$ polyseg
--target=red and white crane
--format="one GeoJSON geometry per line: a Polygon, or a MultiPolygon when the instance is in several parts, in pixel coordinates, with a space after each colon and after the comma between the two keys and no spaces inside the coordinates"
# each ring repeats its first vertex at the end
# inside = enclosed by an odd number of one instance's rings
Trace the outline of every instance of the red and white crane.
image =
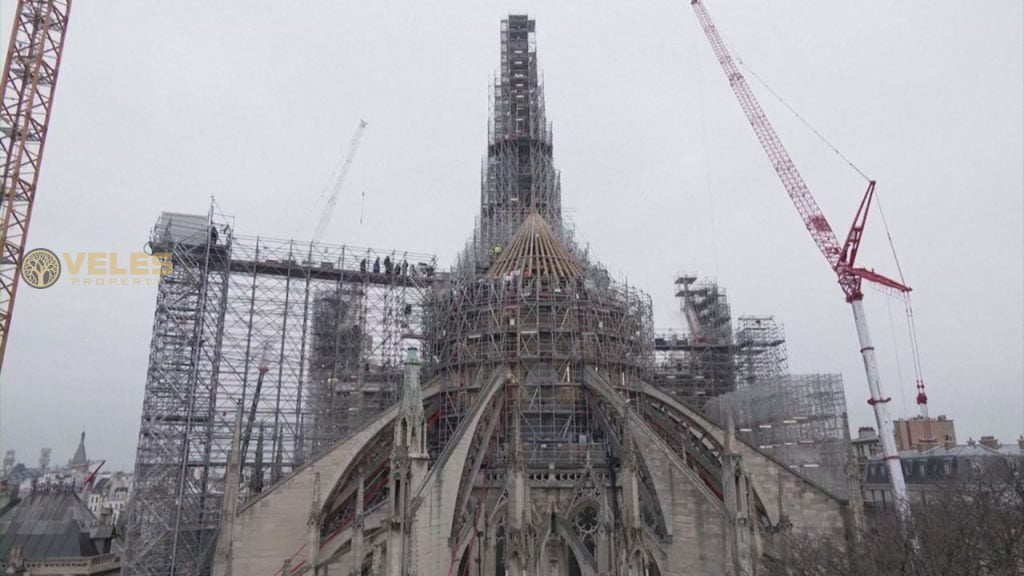
{"type": "MultiPolygon", "coordinates": [[[[855,264],[870,206],[874,197],[875,181],[870,181],[845,241],[841,245],[835,234],[736,64],[701,0],[691,0],[691,4],[707,38],[749,122],[813,239],[835,273],[853,313],[870,392],[869,404],[873,407],[879,432],[879,437],[900,515],[906,518],[909,513],[906,486],[895,443],[894,427],[886,405],[891,399],[883,394],[879,370],[863,306],[862,281],[867,280],[907,295],[912,289],[903,283],[855,264]]],[[[923,415],[927,415],[926,400],[922,380],[918,377],[918,399],[923,415]]],[[[912,341],[916,369],[919,373],[916,343],[912,341]]]]}

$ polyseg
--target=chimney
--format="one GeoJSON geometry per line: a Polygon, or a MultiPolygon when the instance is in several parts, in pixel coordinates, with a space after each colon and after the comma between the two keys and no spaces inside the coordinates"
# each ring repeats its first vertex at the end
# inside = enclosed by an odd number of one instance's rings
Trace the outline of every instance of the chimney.
{"type": "Polygon", "coordinates": [[[1024,435],[1022,435],[1018,440],[1018,445],[1023,451],[1024,449],[1024,435]]]}
{"type": "Polygon", "coordinates": [[[994,450],[998,450],[1000,446],[999,442],[995,437],[990,435],[985,435],[987,436],[982,436],[979,443],[983,446],[994,450]]]}
{"type": "Polygon", "coordinates": [[[104,526],[112,524],[111,520],[112,516],[112,508],[109,506],[103,506],[100,514],[99,523],[104,526]]]}

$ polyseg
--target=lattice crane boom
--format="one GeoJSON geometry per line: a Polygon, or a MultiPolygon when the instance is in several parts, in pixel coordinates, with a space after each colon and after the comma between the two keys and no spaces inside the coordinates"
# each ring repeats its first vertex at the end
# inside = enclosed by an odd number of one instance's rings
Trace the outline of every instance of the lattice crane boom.
{"type": "Polygon", "coordinates": [[[342,165],[337,175],[333,180],[331,194],[328,199],[324,212],[315,230],[313,237],[313,242],[317,242],[321,241],[327,229],[337,202],[357,151],[364,131],[368,123],[361,119],[359,124],[349,143],[347,153],[342,165]]]}
{"type": "Polygon", "coordinates": [[[840,245],[834,232],[736,64],[701,0],[691,0],[691,5],[743,111],[811,236],[835,273],[853,313],[870,392],[869,404],[873,407],[879,431],[879,436],[900,515],[906,517],[909,513],[906,485],[895,444],[894,428],[886,406],[891,399],[882,395],[880,374],[863,307],[862,280],[869,280],[907,294],[911,289],[902,283],[865,268],[858,268],[855,263],[868,213],[874,195],[875,181],[870,181],[844,244],[840,245]]]}
{"type": "Polygon", "coordinates": [[[739,70],[703,4],[699,0],[692,3],[698,19],[741,107],[762,146],[816,244],[833,268],[839,263],[841,249],[836,236],[798,170],[766,116],[745,78],[739,70]]]}
{"type": "Polygon", "coordinates": [[[19,0],[15,11],[12,31],[0,87],[0,160],[3,164],[0,176],[0,291],[0,370],[2,370],[13,310],[38,181],[71,5],[71,0],[19,0]]]}

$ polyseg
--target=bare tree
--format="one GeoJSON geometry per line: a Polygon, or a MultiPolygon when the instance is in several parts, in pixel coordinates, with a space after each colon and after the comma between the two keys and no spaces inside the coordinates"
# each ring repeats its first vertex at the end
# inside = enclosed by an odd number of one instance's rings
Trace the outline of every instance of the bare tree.
{"type": "Polygon", "coordinates": [[[931,485],[912,504],[912,525],[902,525],[891,510],[876,511],[869,516],[868,526],[852,546],[828,540],[813,540],[798,534],[783,535],[776,551],[765,560],[764,573],[773,576],[813,576],[823,575],[850,576],[972,576],[1024,576],[1024,460],[993,457],[974,460],[953,479],[931,485]]]}

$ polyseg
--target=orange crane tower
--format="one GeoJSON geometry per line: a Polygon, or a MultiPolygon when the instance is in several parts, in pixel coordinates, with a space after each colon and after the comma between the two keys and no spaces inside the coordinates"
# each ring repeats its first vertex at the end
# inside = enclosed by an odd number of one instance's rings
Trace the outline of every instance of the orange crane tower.
{"type": "MultiPolygon", "coordinates": [[[[737,66],[701,0],[691,0],[691,5],[740,105],[811,236],[835,273],[853,313],[870,392],[868,403],[873,407],[882,447],[897,504],[896,508],[901,516],[907,519],[909,512],[906,485],[895,444],[894,427],[886,405],[892,399],[884,396],[876,357],[863,307],[862,280],[868,280],[908,295],[911,288],[902,283],[868,269],[856,266],[856,259],[868,213],[875,192],[875,182],[870,180],[844,244],[840,244],[834,232],[737,66]]],[[[919,379],[918,404],[927,403],[923,390],[923,382],[919,379]]]]}
{"type": "Polygon", "coordinates": [[[3,164],[0,180],[0,297],[0,372],[3,366],[13,310],[32,212],[68,22],[71,0],[18,0],[0,88],[0,152],[3,164]]]}

